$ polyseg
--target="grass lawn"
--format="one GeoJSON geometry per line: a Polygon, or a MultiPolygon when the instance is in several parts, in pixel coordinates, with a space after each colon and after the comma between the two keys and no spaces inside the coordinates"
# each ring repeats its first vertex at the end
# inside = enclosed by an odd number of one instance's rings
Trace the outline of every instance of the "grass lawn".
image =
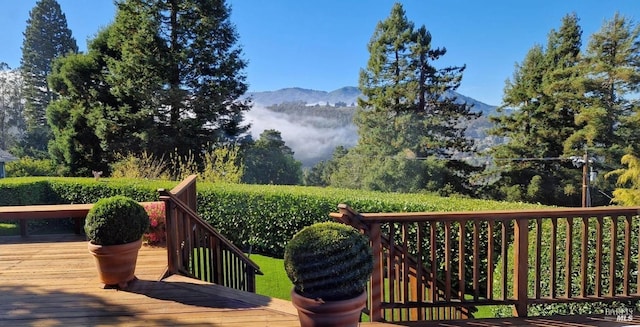
{"type": "Polygon", "coordinates": [[[283,260],[255,254],[251,254],[250,259],[254,261],[260,268],[264,275],[260,275],[256,276],[256,293],[279,299],[290,300],[290,293],[293,285],[287,276],[284,267],[283,260]]]}
{"type": "MultiPolygon", "coordinates": [[[[290,300],[290,292],[293,286],[293,285],[288,278],[284,269],[283,260],[255,254],[251,254],[250,258],[259,265],[260,268],[264,275],[256,277],[256,293],[267,296],[286,300],[290,300]]],[[[474,318],[493,318],[492,306],[477,306],[478,311],[474,313],[474,318]]],[[[472,295],[467,297],[471,299],[472,295]]]]}
{"type": "Polygon", "coordinates": [[[17,224],[15,223],[0,222],[0,236],[20,235],[19,234],[19,228],[17,224]]]}

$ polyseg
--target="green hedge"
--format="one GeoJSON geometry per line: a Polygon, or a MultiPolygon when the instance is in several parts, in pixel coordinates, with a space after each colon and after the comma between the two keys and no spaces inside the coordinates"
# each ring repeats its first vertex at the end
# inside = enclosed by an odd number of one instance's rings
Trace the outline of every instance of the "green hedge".
{"type": "Polygon", "coordinates": [[[24,177],[20,178],[12,178],[0,179],[0,205],[58,204],[93,203],[102,198],[117,195],[125,195],[133,198],[138,201],[154,201],[158,199],[157,188],[164,188],[170,189],[179,183],[175,182],[137,180],[131,179],[102,179],[98,180],[87,178],[36,177],[24,177]]]}
{"type": "MultiPolygon", "coordinates": [[[[346,203],[359,212],[461,211],[468,210],[487,210],[529,208],[535,206],[530,204],[489,201],[454,197],[446,198],[431,194],[403,194],[329,188],[293,186],[204,183],[198,183],[198,213],[235,244],[245,250],[282,258],[285,244],[297,231],[313,223],[330,220],[329,213],[337,211],[337,204],[346,203]]],[[[89,178],[13,178],[0,180],[0,191],[12,195],[15,189],[17,196],[2,205],[48,203],[92,203],[101,198],[119,194],[127,195],[139,201],[154,201],[158,196],[156,189],[161,188],[172,189],[178,182],[134,180],[126,179],[101,179],[97,181],[89,178]]]]}
{"type": "Polygon", "coordinates": [[[337,211],[337,204],[346,203],[359,212],[396,212],[474,210],[487,210],[529,208],[535,206],[529,204],[500,202],[461,198],[445,198],[431,194],[410,194],[388,193],[341,189],[312,187],[234,184],[198,184],[198,213],[237,245],[247,250],[282,258],[285,243],[299,230],[314,223],[330,220],[329,213],[337,211]]]}
{"type": "MultiPolygon", "coordinates": [[[[640,301],[636,300],[606,303],[600,302],[534,304],[528,306],[528,315],[533,316],[592,314],[606,314],[608,309],[632,309],[636,311],[640,310],[640,301]]],[[[541,230],[541,274],[540,289],[542,297],[549,297],[551,292],[549,281],[551,274],[551,253],[552,225],[550,219],[543,219],[541,230]]],[[[575,217],[572,221],[572,245],[571,252],[572,264],[571,293],[573,297],[579,295],[581,287],[580,264],[582,253],[582,219],[575,217]]],[[[556,263],[556,296],[565,297],[565,276],[567,227],[568,223],[566,219],[559,219],[557,224],[556,263]]],[[[609,270],[611,249],[610,245],[611,237],[611,217],[603,218],[602,235],[602,279],[601,284],[602,294],[609,294],[609,270]]],[[[588,242],[587,265],[587,294],[595,294],[596,220],[590,217],[587,238],[588,242]]],[[[625,219],[617,218],[617,238],[615,279],[617,284],[616,293],[621,295],[624,266],[624,255],[625,245],[623,229],[625,219]]],[[[636,216],[632,218],[632,227],[630,253],[631,260],[630,265],[630,288],[632,293],[637,289],[638,253],[638,226],[640,226],[640,217],[636,216]]],[[[536,232],[532,222],[529,229],[528,260],[528,296],[534,296],[536,284],[535,278],[536,232]]],[[[513,244],[510,243],[507,256],[508,266],[507,274],[508,286],[508,296],[513,297],[513,288],[511,283],[513,279],[514,253],[513,244]]],[[[498,287],[502,282],[502,259],[498,258],[494,276],[494,296],[500,297],[498,287]]],[[[511,316],[511,307],[496,307],[494,311],[495,315],[500,317],[511,316]]]]}

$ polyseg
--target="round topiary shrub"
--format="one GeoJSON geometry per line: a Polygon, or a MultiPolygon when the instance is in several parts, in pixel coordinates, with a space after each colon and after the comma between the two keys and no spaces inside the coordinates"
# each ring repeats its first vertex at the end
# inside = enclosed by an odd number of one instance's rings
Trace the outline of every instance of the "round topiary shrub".
{"type": "Polygon", "coordinates": [[[86,216],[84,230],[90,242],[96,245],[113,245],[124,244],[140,240],[142,236],[149,226],[149,218],[144,208],[137,201],[125,196],[115,196],[102,199],[95,203],[86,216]]]}
{"type": "Polygon", "coordinates": [[[334,222],[322,222],[306,227],[293,236],[285,247],[284,260],[285,269],[289,279],[293,282],[295,291],[304,297],[329,301],[343,300],[355,297],[364,292],[373,268],[373,258],[368,239],[350,226],[334,222]]]}

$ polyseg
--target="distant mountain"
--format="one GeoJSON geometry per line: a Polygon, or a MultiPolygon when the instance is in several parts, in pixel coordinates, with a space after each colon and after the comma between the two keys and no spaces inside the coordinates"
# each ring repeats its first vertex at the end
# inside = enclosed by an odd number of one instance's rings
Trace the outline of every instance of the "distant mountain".
{"type": "MultiPolygon", "coordinates": [[[[244,98],[250,97],[255,104],[245,117],[252,126],[250,132],[254,139],[258,139],[260,134],[267,129],[274,129],[280,131],[284,141],[293,151],[296,159],[302,161],[304,167],[311,167],[319,161],[330,159],[336,146],[352,147],[357,144],[358,135],[356,126],[352,122],[352,117],[356,109],[357,99],[363,95],[357,87],[344,87],[330,92],[306,89],[294,87],[273,91],[247,93],[244,98]]],[[[473,111],[482,113],[482,117],[468,124],[467,135],[475,139],[480,148],[486,148],[502,141],[486,135],[486,129],[491,126],[486,116],[496,114],[496,106],[492,106],[460,94],[454,93],[458,100],[473,106],[473,111]]]]}
{"type": "MultiPolygon", "coordinates": [[[[341,102],[349,106],[357,105],[357,99],[363,95],[357,87],[350,86],[346,86],[330,92],[300,88],[296,87],[280,89],[275,91],[253,92],[248,92],[244,97],[251,97],[256,104],[264,106],[270,106],[290,102],[305,102],[309,105],[334,105],[341,102]]],[[[473,106],[473,111],[483,113],[483,115],[494,114],[497,107],[482,102],[455,92],[453,94],[461,101],[473,106]]]]}
{"type": "Polygon", "coordinates": [[[286,88],[275,91],[253,92],[248,92],[244,97],[251,97],[255,103],[264,106],[269,106],[289,102],[296,102],[303,101],[310,105],[321,104],[334,104],[342,101],[348,105],[355,105],[357,99],[361,94],[358,88],[347,86],[330,92],[306,89],[296,87],[290,88],[286,88]]]}

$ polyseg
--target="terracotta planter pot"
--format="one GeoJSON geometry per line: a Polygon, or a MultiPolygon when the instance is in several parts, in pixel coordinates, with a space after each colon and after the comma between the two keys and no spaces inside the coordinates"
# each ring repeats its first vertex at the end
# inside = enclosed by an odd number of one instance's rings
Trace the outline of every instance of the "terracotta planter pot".
{"type": "Polygon", "coordinates": [[[88,247],[89,251],[94,257],[100,280],[107,286],[117,285],[121,288],[126,288],[128,283],[135,278],[135,270],[138,253],[142,243],[142,239],[137,241],[120,245],[112,245],[108,246],[96,245],[89,242],[88,247]]]}
{"type": "Polygon", "coordinates": [[[293,304],[297,309],[301,327],[329,327],[334,326],[353,327],[358,326],[362,310],[365,306],[367,298],[366,291],[354,298],[340,301],[321,301],[304,297],[293,290],[291,292],[291,299],[293,304]]]}

